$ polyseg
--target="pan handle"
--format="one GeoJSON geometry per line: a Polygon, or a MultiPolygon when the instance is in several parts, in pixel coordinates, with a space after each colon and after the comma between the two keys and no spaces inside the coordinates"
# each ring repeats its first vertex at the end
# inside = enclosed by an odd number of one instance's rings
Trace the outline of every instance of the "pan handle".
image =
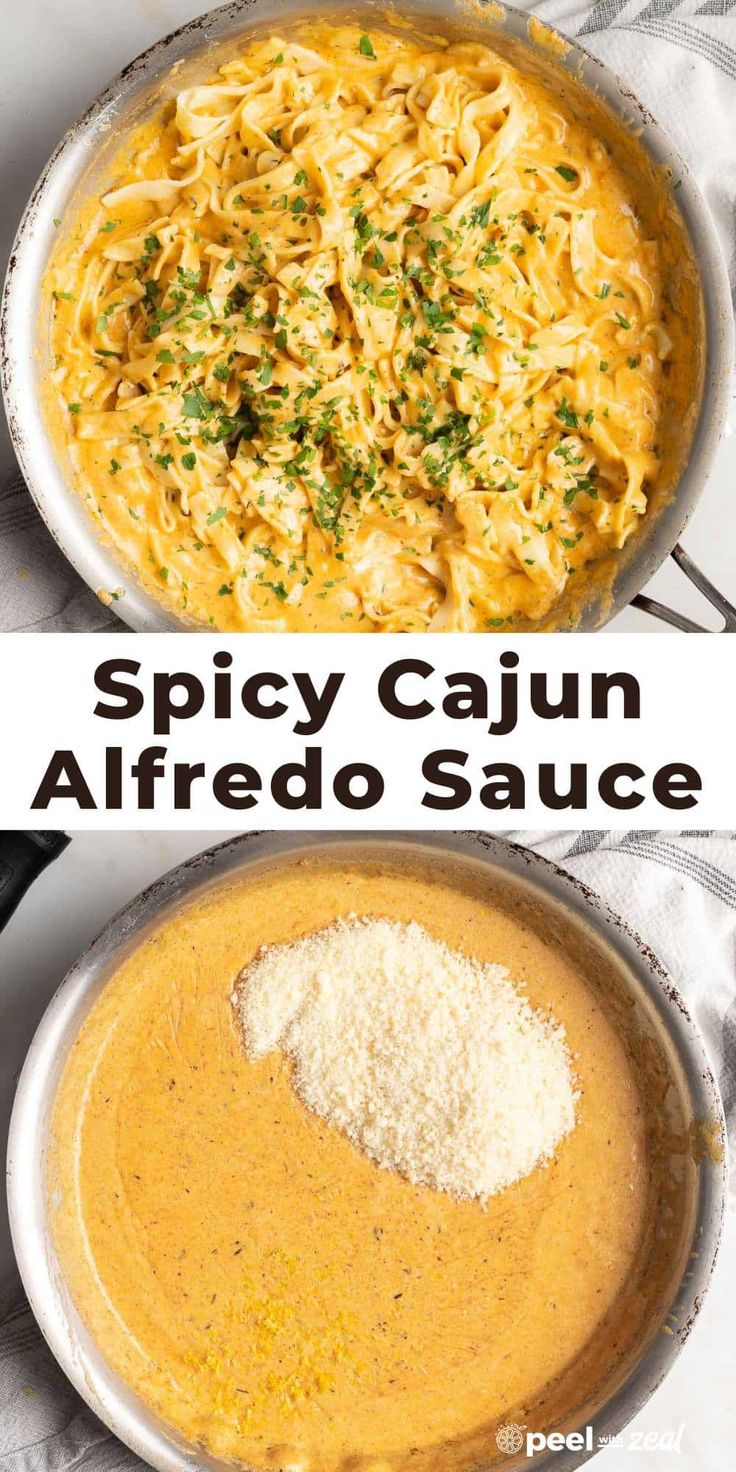
{"type": "Polygon", "coordinates": [[[62,832],[44,831],[0,831],[0,931],[5,927],[27,890],[48,865],[66,848],[70,841],[69,836],[62,832]]]}
{"type": "MultiPolygon", "coordinates": [[[[726,599],[698,567],[680,544],[676,544],[671,554],[676,564],[685,574],[693,585],[701,592],[723,617],[724,621],[722,629],[718,632],[729,633],[736,633],[736,607],[726,599]]],[[[644,594],[639,594],[632,600],[631,605],[660,619],[676,629],[686,632],[709,632],[703,626],[644,594]]]]}

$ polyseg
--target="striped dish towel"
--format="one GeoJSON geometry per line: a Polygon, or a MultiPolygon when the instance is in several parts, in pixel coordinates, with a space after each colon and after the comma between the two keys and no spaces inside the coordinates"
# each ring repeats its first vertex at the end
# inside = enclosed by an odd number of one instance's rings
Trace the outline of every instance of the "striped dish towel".
{"type": "MultiPolygon", "coordinates": [[[[736,291],[736,0],[598,0],[591,8],[574,0],[538,0],[534,6],[518,0],[519,8],[531,10],[576,39],[620,75],[662,124],[693,169],[714,215],[736,291]]],[[[94,597],[58,550],[38,515],[18,473],[0,487],[0,630],[120,630],[120,621],[94,597]]],[[[175,4],[166,6],[172,26],[177,18],[175,4]]],[[[192,12],[188,3],[180,18],[189,18],[192,12]]],[[[121,66],[130,56],[120,55],[121,66]]],[[[35,181],[29,176],[28,193],[35,181]]]]}
{"type": "MultiPolygon", "coordinates": [[[[736,1150],[736,834],[687,832],[677,835],[636,831],[608,832],[509,834],[563,867],[594,889],[642,935],[670,970],[703,1030],[720,1082],[729,1122],[732,1150],[736,1150]]],[[[18,1286],[17,1302],[0,1327],[0,1470],[4,1472],[138,1472],[143,1465],[96,1420],[67,1383],[42,1340],[18,1286]]],[[[684,1424],[677,1461],[662,1457],[645,1463],[664,1472],[725,1472],[731,1461],[726,1421],[728,1392],[717,1389],[715,1366],[726,1366],[732,1353],[732,1317],[727,1317],[722,1343],[717,1325],[707,1343],[707,1383],[700,1388],[688,1379],[686,1395],[673,1375],[636,1421],[645,1430],[672,1431],[684,1424]],[[709,1443],[693,1421],[700,1414],[709,1443]]],[[[643,1463],[624,1449],[610,1447],[600,1453],[595,1465],[602,1472],[627,1472],[643,1463]]],[[[729,1237],[735,1236],[736,1181],[733,1177],[729,1237]]]]}
{"type": "Polygon", "coordinates": [[[538,851],[597,891],[651,946],[678,985],[704,1037],[719,1081],[729,1126],[732,1194],[736,1210],[736,833],[690,831],[679,834],[634,830],[623,832],[588,830],[577,833],[553,832],[512,833],[507,836],[538,851]]]}

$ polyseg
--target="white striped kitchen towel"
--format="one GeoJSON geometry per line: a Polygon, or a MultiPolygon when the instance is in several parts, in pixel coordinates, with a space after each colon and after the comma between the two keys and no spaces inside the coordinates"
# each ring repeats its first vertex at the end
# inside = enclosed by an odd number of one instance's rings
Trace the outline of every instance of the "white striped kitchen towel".
{"type": "Polygon", "coordinates": [[[728,1119],[732,1158],[732,1191],[736,1204],[736,834],[697,832],[674,834],[637,830],[614,832],[588,830],[578,833],[513,833],[510,837],[533,848],[588,884],[649,943],[678,985],[705,1038],[719,1081],[728,1119]]]}

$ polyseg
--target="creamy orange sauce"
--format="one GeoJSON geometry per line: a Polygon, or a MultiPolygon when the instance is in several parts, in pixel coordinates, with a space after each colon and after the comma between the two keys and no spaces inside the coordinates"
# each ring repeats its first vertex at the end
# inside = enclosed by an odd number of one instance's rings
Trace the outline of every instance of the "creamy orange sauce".
{"type": "Polygon", "coordinates": [[[73,1298],[111,1365],[186,1440],[250,1468],[285,1466],[322,1472],[382,1466],[460,1472],[495,1458],[495,1428],[508,1420],[541,1429],[568,1424],[660,1321],[684,1225],[684,1160],[667,1141],[669,1126],[687,1129],[666,1104],[668,1083],[655,1045],[636,1038],[630,1004],[616,999],[612,977],[568,936],[560,922],[489,888],[487,879],[434,864],[356,862],[343,867],[317,860],[265,872],[195,902],[149,936],[110,979],[69,1054],[54,1109],[49,1183],[60,1192],[53,1233],[73,1298]],[[507,965],[535,1006],[551,1010],[566,1028],[581,1092],[578,1124],[552,1161],[482,1206],[458,1202],[380,1169],[299,1103],[281,1057],[245,1061],[229,1000],[235,978],[261,944],[289,940],[350,912],[421,920],[434,935],[479,957],[507,965]]]}
{"type": "Polygon", "coordinates": [[[700,388],[702,328],[697,273],[681,220],[665,185],[637,143],[553,60],[565,43],[532,19],[528,52],[513,58],[463,37],[417,39],[388,30],[315,24],[292,34],[253,37],[215,76],[185,87],[110,159],[99,192],[66,221],[50,270],[49,421],[69,478],[135,578],[183,620],[228,631],[480,631],[569,623],[670,492],[686,453],[700,388]]]}

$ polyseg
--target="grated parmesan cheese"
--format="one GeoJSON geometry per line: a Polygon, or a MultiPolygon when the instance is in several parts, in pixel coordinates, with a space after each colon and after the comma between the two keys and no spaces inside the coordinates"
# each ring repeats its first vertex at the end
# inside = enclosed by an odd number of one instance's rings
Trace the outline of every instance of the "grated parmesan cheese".
{"type": "Polygon", "coordinates": [[[291,943],[263,948],[240,976],[233,998],[247,1055],[255,1059],[280,1048],[293,1062],[293,1085],[307,1107],[338,1128],[381,1167],[397,1170],[411,1181],[463,1198],[486,1198],[506,1188],[549,1159],[574,1126],[576,1094],[564,1029],[531,1007],[504,967],[481,962],[448,948],[419,925],[352,916],[291,943]]]}

